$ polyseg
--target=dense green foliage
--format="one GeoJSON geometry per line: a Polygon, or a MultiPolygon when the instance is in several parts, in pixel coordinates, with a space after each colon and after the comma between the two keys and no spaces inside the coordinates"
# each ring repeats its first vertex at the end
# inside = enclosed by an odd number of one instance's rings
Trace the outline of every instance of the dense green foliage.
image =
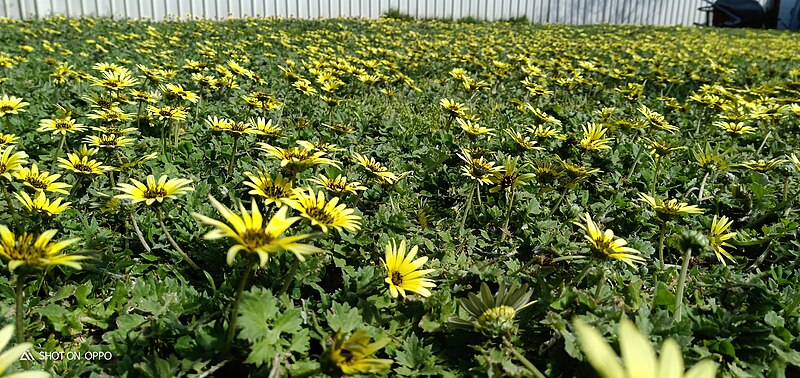
{"type": "MultiPolygon", "coordinates": [[[[56,240],[80,237],[69,252],[86,256],[82,271],[62,266],[27,271],[24,288],[25,334],[36,352],[111,352],[113,359],[37,361],[30,366],[60,376],[254,376],[305,376],[341,374],[329,353],[336,337],[364,330],[375,340],[390,339],[374,357],[393,360],[389,376],[531,376],[530,363],[550,377],[591,376],[571,322],[577,316],[610,338],[621,317],[629,318],[656,344],[673,337],[681,347],[688,367],[704,357],[721,363],[718,374],[733,376],[800,376],[800,304],[797,182],[800,114],[800,38],[779,32],[621,26],[572,27],[515,23],[458,23],[385,20],[262,20],[146,22],[102,19],[48,19],[22,22],[0,19],[0,95],[16,96],[29,104],[21,112],[0,116],[0,132],[19,136],[13,143],[43,170],[61,174],[70,194],[46,193],[72,203],[56,216],[33,215],[13,196],[1,202],[0,224],[36,234],[56,228],[56,240]],[[209,202],[209,194],[239,214],[238,201],[256,200],[267,221],[279,208],[248,192],[246,171],[293,178],[294,187],[314,186],[309,177],[345,175],[367,187],[340,198],[359,217],[360,230],[321,230],[303,217],[285,235],[310,234],[303,242],[323,249],[300,262],[292,253],[276,253],[247,280],[240,300],[235,297],[251,255],[241,251],[232,267],[225,262],[232,239],[204,240],[208,228],[192,212],[225,221],[209,202]],[[54,161],[78,150],[92,129],[62,135],[36,131],[40,122],[66,113],[88,127],[133,127],[130,145],[101,151],[92,158],[118,170],[81,179],[54,161]],[[391,297],[382,260],[391,239],[418,246],[434,286],[430,296],[391,297]],[[115,184],[150,175],[189,179],[194,190],[153,207],[116,198],[115,184]],[[258,147],[257,141],[281,148],[296,147],[299,140],[340,146],[324,156],[335,161],[295,173],[258,147]],[[628,265],[607,255],[584,237],[585,215],[626,240],[645,262],[628,265]],[[517,169],[532,176],[512,189],[494,184],[503,172],[489,173],[479,185],[461,169],[473,158],[502,167],[506,157],[519,157],[517,169]],[[211,131],[209,116],[243,122],[263,116],[281,130],[272,136],[211,131]],[[468,307],[510,287],[511,318],[473,316],[468,307]],[[185,120],[163,121],[130,93],[132,89],[164,92],[153,106],[186,106],[185,120]],[[127,67],[139,83],[119,91],[97,84],[103,74],[93,66],[105,62],[127,67]],[[699,206],[703,213],[665,219],[639,193],[699,206]],[[714,216],[731,218],[727,251],[735,260],[723,265],[712,249],[714,216]],[[381,182],[360,166],[354,152],[375,160],[399,177],[381,182]],[[131,120],[120,122],[97,119],[99,98],[116,104],[131,120]],[[238,303],[236,336],[230,348],[225,343],[232,303],[238,303]],[[165,84],[179,84],[201,98],[194,103],[168,93],[165,84]],[[170,234],[200,269],[183,261],[158,222],[159,211],[170,234]],[[263,109],[248,104],[243,97],[258,91],[270,94],[263,109]],[[527,151],[511,138],[511,129],[532,141],[527,151]],[[440,104],[446,98],[464,109],[450,112],[440,104]],[[683,289],[682,315],[676,310],[678,286],[683,289]],[[590,123],[606,131],[600,138],[590,135],[590,123]],[[680,272],[688,249],[692,251],[683,279],[680,272]],[[485,128],[464,129],[467,119],[485,128]],[[735,133],[737,122],[754,129],[735,133]],[[17,228],[8,204],[16,208],[17,228]],[[193,73],[211,77],[204,84],[193,73]]],[[[17,273],[4,268],[0,278],[0,324],[14,323],[17,273]]],[[[14,175],[0,180],[9,193],[34,192],[14,175]]]]}

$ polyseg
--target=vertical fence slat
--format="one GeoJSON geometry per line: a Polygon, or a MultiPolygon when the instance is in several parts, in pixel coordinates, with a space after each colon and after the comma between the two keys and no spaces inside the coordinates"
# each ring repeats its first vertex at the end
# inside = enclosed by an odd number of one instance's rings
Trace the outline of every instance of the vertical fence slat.
{"type": "MultiPolygon", "coordinates": [[[[338,17],[379,18],[386,9],[394,9],[417,18],[437,18],[454,20],[465,17],[471,17],[482,20],[507,20],[525,17],[530,23],[561,23],[575,25],[585,25],[606,23],[651,25],[658,26],[691,25],[695,22],[702,22],[702,13],[697,10],[700,0],[549,0],[417,0],[413,1],[399,0],[395,3],[391,0],[385,6],[383,0],[349,0],[328,0],[327,4],[322,0],[298,0],[272,1],[273,13],[268,9],[267,0],[262,1],[260,12],[256,0],[226,0],[223,6],[219,0],[213,2],[216,19],[224,19],[222,7],[226,5],[227,16],[240,18],[257,16],[262,12],[265,17],[269,15],[312,19],[334,17],[334,1],[338,1],[338,17]],[[312,9],[315,2],[316,12],[312,9]]],[[[143,0],[135,0],[136,16],[133,15],[134,7],[129,0],[121,0],[123,7],[119,7],[119,0],[94,1],[94,9],[83,0],[46,1],[43,6],[40,0],[1,0],[4,16],[25,19],[29,16],[39,18],[63,12],[67,17],[102,16],[123,16],[129,18],[143,18],[146,12],[143,0]]],[[[189,0],[188,9],[183,0],[176,0],[177,17],[183,17],[186,10],[191,17],[197,17],[200,11],[205,19],[209,17],[208,0],[189,0]],[[199,7],[195,1],[203,1],[199,7]]],[[[160,19],[170,14],[171,0],[166,0],[162,3],[151,0],[149,13],[153,20],[160,19]]]]}

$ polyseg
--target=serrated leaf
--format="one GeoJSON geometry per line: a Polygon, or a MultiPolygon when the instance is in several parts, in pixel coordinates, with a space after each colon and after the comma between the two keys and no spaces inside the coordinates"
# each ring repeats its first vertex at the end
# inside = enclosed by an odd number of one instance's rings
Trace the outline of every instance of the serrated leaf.
{"type": "Polygon", "coordinates": [[[326,319],[330,328],[335,332],[339,332],[348,333],[354,330],[361,325],[363,321],[361,316],[359,313],[357,308],[352,308],[346,303],[334,303],[331,309],[326,314],[326,319]]]}
{"type": "Polygon", "coordinates": [[[265,337],[272,327],[271,323],[278,313],[277,300],[269,289],[256,288],[249,292],[243,292],[239,309],[239,315],[238,324],[240,329],[239,333],[239,337],[247,340],[254,341],[265,337]]]}

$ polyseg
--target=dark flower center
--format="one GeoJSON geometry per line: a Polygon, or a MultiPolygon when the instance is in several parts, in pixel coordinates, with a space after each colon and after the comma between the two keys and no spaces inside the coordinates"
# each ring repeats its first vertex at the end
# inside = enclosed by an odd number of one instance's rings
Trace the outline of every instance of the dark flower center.
{"type": "Polygon", "coordinates": [[[335,219],[333,215],[324,208],[313,207],[306,209],[306,213],[309,217],[314,219],[318,222],[322,224],[328,225],[333,223],[335,219]]]}
{"type": "Polygon", "coordinates": [[[55,129],[60,130],[68,130],[72,128],[72,124],[69,121],[65,120],[56,120],[54,124],[55,129]]]}
{"type": "Polygon", "coordinates": [[[272,184],[273,185],[262,185],[261,189],[262,189],[265,194],[268,198],[272,198],[274,199],[288,197],[288,191],[283,187],[272,184]]]}
{"type": "Polygon", "coordinates": [[[24,180],[36,189],[42,190],[46,189],[49,185],[49,183],[44,181],[37,177],[29,177],[24,180]]]}
{"type": "Polygon", "coordinates": [[[514,177],[510,176],[503,176],[499,183],[500,187],[504,189],[508,188],[512,186],[514,181],[514,177]]]}
{"type": "Polygon", "coordinates": [[[157,188],[149,188],[143,192],[142,196],[147,199],[160,198],[167,196],[167,191],[163,188],[159,187],[157,188]]]}
{"type": "Polygon", "coordinates": [[[73,165],[73,168],[78,171],[86,173],[93,173],[93,168],[89,165],[82,163],[78,163],[73,165]]]}
{"type": "Polygon", "coordinates": [[[10,105],[4,105],[0,106],[0,111],[7,112],[15,109],[14,108],[14,107],[10,105]]]}
{"type": "Polygon", "coordinates": [[[34,235],[26,233],[25,233],[17,238],[16,243],[10,245],[3,242],[3,248],[9,256],[11,260],[20,260],[27,263],[34,262],[46,255],[44,249],[37,247],[33,241],[34,235]]]}
{"type": "Polygon", "coordinates": [[[399,271],[393,271],[392,273],[391,280],[394,286],[401,286],[403,283],[403,277],[399,271]]]}
{"type": "Polygon", "coordinates": [[[264,229],[258,228],[260,229],[247,229],[243,235],[242,234],[242,239],[247,247],[252,250],[256,249],[262,246],[270,244],[274,239],[271,235],[267,234],[264,229]]]}

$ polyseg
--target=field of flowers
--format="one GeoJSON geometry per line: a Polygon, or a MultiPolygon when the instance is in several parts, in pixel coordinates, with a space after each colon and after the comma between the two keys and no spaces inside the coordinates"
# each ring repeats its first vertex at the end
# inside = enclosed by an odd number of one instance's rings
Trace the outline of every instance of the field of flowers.
{"type": "Polygon", "coordinates": [[[574,27],[503,23],[379,20],[308,21],[267,19],[158,22],[54,18],[35,21],[0,20],[0,320],[1,374],[27,370],[65,377],[281,377],[362,375],[471,377],[478,376],[625,377],[689,377],[800,376],[800,304],[797,182],[800,169],[800,39],[794,34],[759,31],[613,26],[574,27]]]}

